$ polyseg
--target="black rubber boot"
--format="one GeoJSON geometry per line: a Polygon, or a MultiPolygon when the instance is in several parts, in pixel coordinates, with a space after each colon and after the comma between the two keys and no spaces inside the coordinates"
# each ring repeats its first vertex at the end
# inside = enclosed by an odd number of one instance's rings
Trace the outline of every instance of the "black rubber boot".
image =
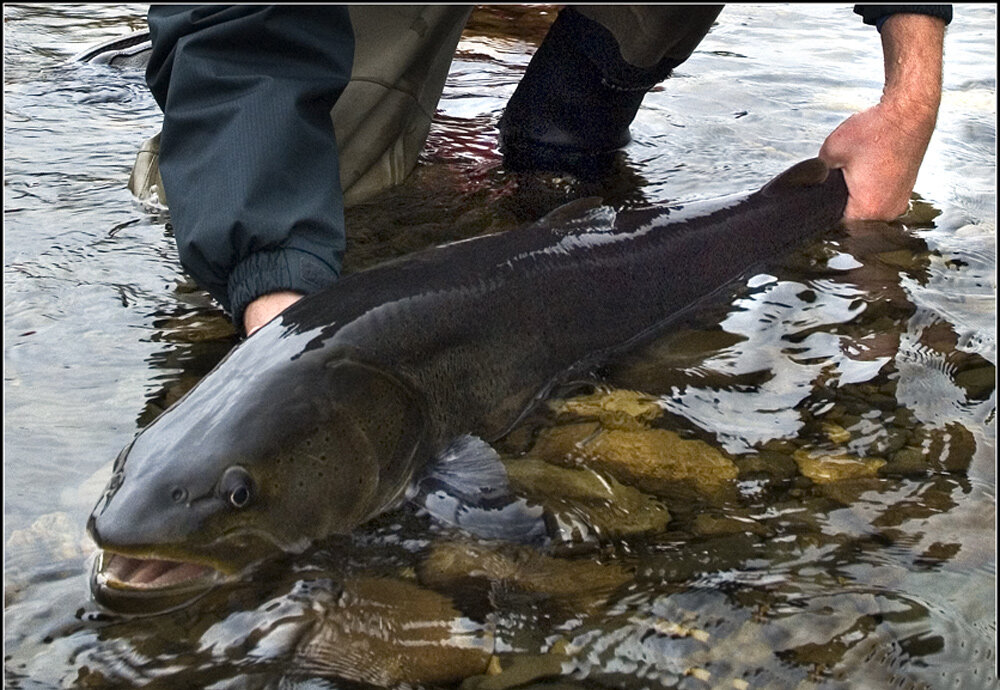
{"type": "Polygon", "coordinates": [[[599,175],[611,165],[615,152],[630,141],[629,127],[647,91],[669,75],[676,62],[666,58],[649,69],[639,68],[625,61],[611,32],[570,7],[561,12],[529,64],[498,125],[500,146],[505,166],[512,170],[541,170],[564,171],[586,176],[599,175]]]}

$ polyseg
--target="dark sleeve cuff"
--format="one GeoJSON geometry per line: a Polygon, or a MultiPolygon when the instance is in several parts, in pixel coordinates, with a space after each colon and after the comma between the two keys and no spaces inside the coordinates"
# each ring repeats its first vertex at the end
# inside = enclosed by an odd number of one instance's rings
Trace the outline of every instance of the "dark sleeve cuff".
{"type": "Polygon", "coordinates": [[[859,4],[854,6],[854,12],[861,15],[865,24],[876,26],[880,33],[885,21],[894,14],[922,14],[944,19],[946,25],[950,24],[953,16],[952,5],[869,5],[859,4]]]}
{"type": "Polygon", "coordinates": [[[258,297],[273,292],[287,290],[308,294],[314,293],[330,285],[338,278],[339,270],[311,253],[293,248],[285,248],[280,250],[255,252],[236,266],[229,276],[228,289],[231,314],[238,331],[243,333],[243,314],[248,304],[258,297]]]}

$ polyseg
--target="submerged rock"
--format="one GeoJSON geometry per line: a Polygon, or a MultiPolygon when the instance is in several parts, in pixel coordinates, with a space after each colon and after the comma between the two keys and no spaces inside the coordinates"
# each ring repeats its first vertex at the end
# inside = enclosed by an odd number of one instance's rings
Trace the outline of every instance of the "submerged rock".
{"type": "Polygon", "coordinates": [[[82,570],[86,559],[95,549],[93,542],[87,537],[80,524],[72,519],[68,513],[59,511],[42,515],[26,528],[13,530],[4,547],[4,606],[8,606],[19,600],[38,576],[38,571],[52,572],[55,567],[70,572],[82,570]]]}
{"type": "Polygon", "coordinates": [[[559,416],[582,420],[544,429],[540,434],[530,452],[531,456],[559,465],[574,467],[581,466],[607,474],[619,480],[658,493],[667,485],[681,483],[693,486],[699,492],[712,494],[736,478],[740,472],[731,459],[704,441],[683,438],[675,432],[650,427],[650,423],[662,415],[663,410],[657,397],[631,390],[617,389],[555,402],[552,406],[559,416]]]}
{"type": "Polygon", "coordinates": [[[923,474],[929,472],[963,472],[968,470],[976,450],[976,440],[970,431],[964,426],[956,422],[941,428],[918,425],[910,437],[908,443],[893,453],[884,471],[895,474],[923,474]]]}
{"type": "Polygon", "coordinates": [[[541,460],[525,458],[505,462],[509,479],[516,492],[541,505],[554,517],[563,540],[570,541],[585,539],[592,533],[605,537],[618,537],[664,529],[670,520],[670,514],[666,507],[656,499],[616,480],[586,468],[574,469],[559,467],[541,460]]]}
{"type": "Polygon", "coordinates": [[[40,516],[27,528],[13,531],[7,541],[5,550],[9,557],[11,553],[27,556],[29,554],[36,556],[34,560],[40,563],[84,558],[95,550],[93,544],[80,527],[66,512],[52,512],[40,516]]]}
{"type": "Polygon", "coordinates": [[[467,678],[460,686],[461,690],[507,690],[511,688],[557,690],[583,690],[591,686],[584,683],[577,684],[561,678],[564,664],[568,658],[557,651],[547,654],[519,655],[510,659],[505,667],[499,664],[490,673],[467,678]],[[559,681],[538,682],[559,677],[559,681]]]}
{"type": "Polygon", "coordinates": [[[955,383],[965,389],[969,398],[976,400],[986,400],[995,389],[996,383],[996,367],[988,363],[986,365],[957,372],[954,377],[955,383]]]}
{"type": "Polygon", "coordinates": [[[558,464],[574,466],[582,465],[605,472],[623,481],[655,491],[665,483],[687,482],[701,492],[711,494],[738,477],[738,468],[725,454],[702,441],[684,439],[675,432],[661,429],[603,429],[591,422],[557,427],[542,432],[532,451],[532,455],[558,464]]]}
{"type": "Polygon", "coordinates": [[[311,608],[316,617],[310,629],[303,635],[294,652],[297,671],[392,688],[401,684],[436,684],[455,683],[467,677],[486,672],[492,658],[493,640],[491,633],[458,612],[448,597],[403,580],[374,577],[359,577],[346,580],[337,596],[312,597],[311,608]]]}
{"type": "Polygon", "coordinates": [[[693,532],[700,536],[711,536],[733,534],[752,534],[760,536],[772,536],[773,532],[766,525],[747,517],[729,515],[725,516],[712,515],[708,513],[700,513],[695,516],[692,526],[693,532]]]}
{"type": "Polygon", "coordinates": [[[745,455],[735,458],[734,462],[739,470],[741,478],[760,476],[770,479],[788,479],[798,474],[798,469],[789,452],[781,452],[770,450],[760,450],[755,453],[745,455]]]}
{"type": "Polygon", "coordinates": [[[878,458],[860,458],[846,454],[811,453],[807,451],[801,450],[793,453],[793,458],[798,465],[801,473],[816,483],[825,483],[857,478],[877,476],[878,470],[887,464],[885,460],[878,458]]]}
{"type": "Polygon", "coordinates": [[[829,422],[822,422],[821,427],[823,432],[832,443],[837,444],[842,444],[848,442],[851,438],[851,433],[840,425],[829,422]]]}
{"type": "Polygon", "coordinates": [[[558,415],[568,414],[577,417],[597,419],[605,429],[636,429],[648,427],[649,423],[663,414],[663,409],[656,397],[641,392],[622,389],[617,389],[609,392],[600,391],[590,395],[577,397],[566,400],[554,402],[551,406],[558,415]]]}
{"type": "Polygon", "coordinates": [[[592,560],[572,560],[544,555],[528,547],[509,544],[494,548],[472,543],[439,543],[434,545],[417,570],[420,583],[436,589],[450,592],[473,580],[483,580],[506,587],[540,595],[561,607],[577,614],[593,613],[603,606],[612,592],[632,579],[632,572],[617,564],[605,564],[592,560]]]}

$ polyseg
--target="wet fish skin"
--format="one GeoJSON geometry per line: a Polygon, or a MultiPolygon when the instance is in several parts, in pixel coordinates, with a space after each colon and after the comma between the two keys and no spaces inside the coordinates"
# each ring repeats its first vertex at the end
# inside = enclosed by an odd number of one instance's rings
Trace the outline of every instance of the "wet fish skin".
{"type": "Polygon", "coordinates": [[[608,354],[635,343],[760,264],[840,222],[848,195],[842,173],[812,158],[793,167],[755,193],[683,207],[658,207],[617,212],[601,206],[570,220],[560,211],[527,228],[439,246],[344,278],[326,290],[301,300],[234,350],[190,392],[139,434],[117,461],[112,480],[87,524],[98,546],[127,556],[196,562],[230,573],[275,551],[298,551],[317,538],[344,533],[397,504],[414,475],[459,434],[473,434],[489,441],[503,435],[555,382],[589,368],[608,354]]]}

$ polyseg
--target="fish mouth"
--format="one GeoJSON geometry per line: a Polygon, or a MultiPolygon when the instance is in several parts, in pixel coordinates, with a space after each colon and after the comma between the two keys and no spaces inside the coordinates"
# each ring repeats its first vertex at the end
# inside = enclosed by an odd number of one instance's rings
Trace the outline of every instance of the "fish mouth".
{"type": "Polygon", "coordinates": [[[230,580],[231,576],[207,565],[191,562],[135,557],[105,550],[98,553],[91,572],[90,584],[95,600],[100,604],[116,612],[134,614],[156,614],[183,607],[202,597],[218,585],[230,580]]]}

